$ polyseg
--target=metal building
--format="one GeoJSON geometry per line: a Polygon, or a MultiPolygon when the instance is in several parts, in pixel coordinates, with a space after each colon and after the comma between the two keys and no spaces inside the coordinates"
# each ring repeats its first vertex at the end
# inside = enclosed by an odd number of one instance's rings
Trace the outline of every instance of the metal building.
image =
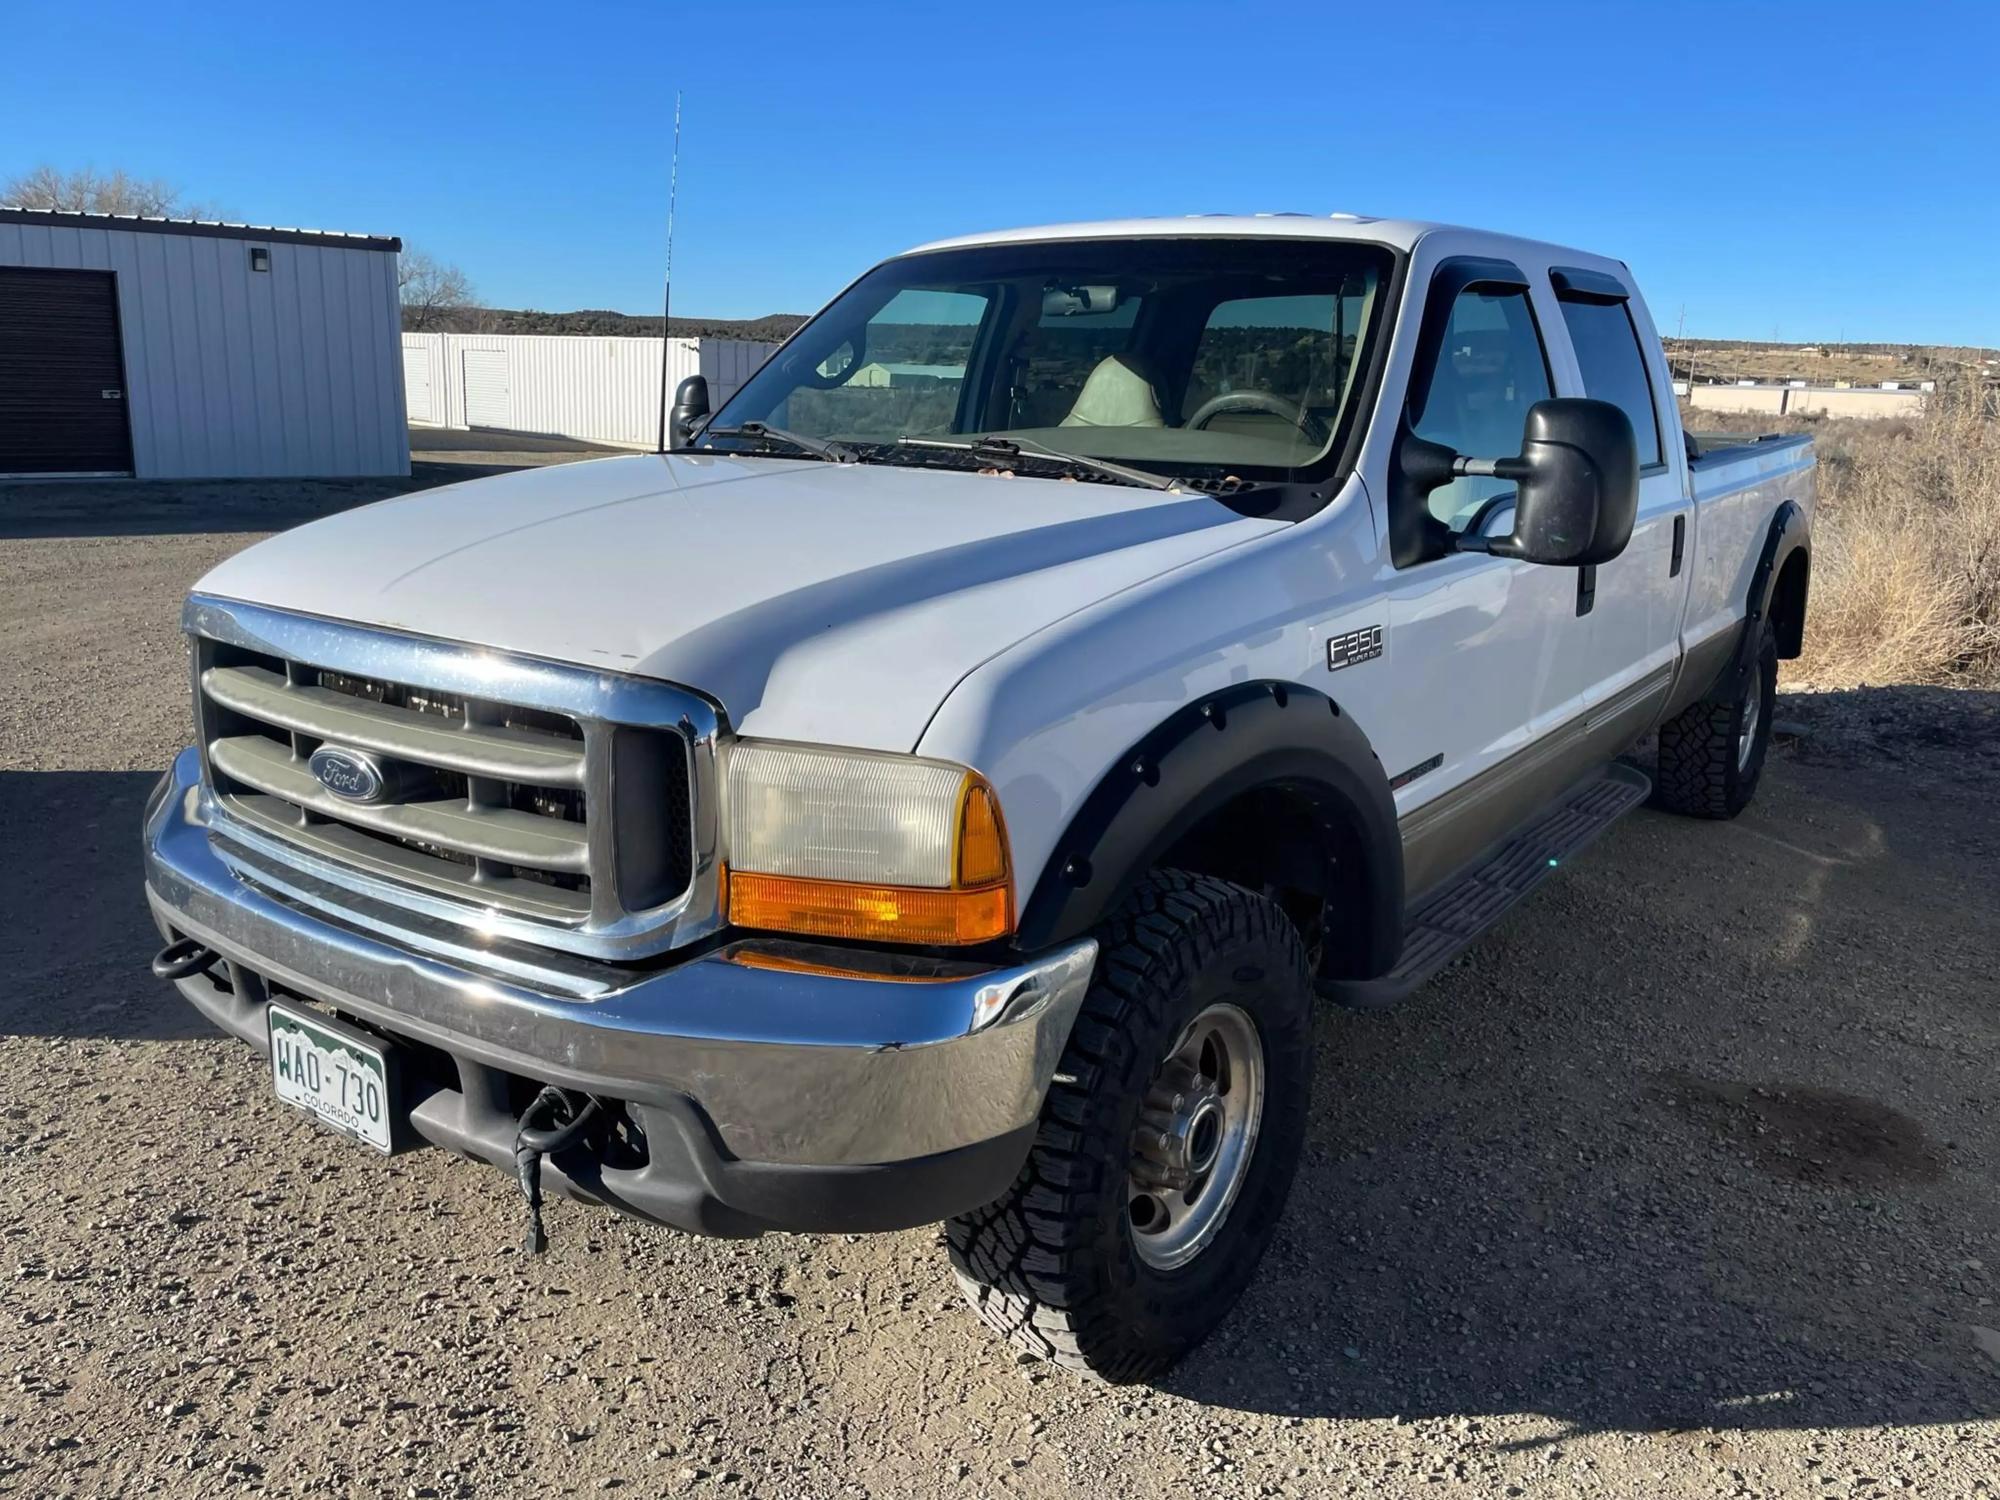
{"type": "Polygon", "coordinates": [[[399,475],[409,472],[395,238],[228,224],[0,208],[0,475],[102,474],[157,478],[399,475]]]}

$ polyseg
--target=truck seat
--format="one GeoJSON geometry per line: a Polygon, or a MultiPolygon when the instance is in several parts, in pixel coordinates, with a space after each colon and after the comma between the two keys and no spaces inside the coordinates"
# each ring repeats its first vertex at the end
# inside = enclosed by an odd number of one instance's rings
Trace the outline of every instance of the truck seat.
{"type": "Polygon", "coordinates": [[[1128,427],[1165,427],[1156,383],[1144,361],[1129,353],[1119,353],[1105,356],[1090,373],[1061,426],[1128,427]]]}

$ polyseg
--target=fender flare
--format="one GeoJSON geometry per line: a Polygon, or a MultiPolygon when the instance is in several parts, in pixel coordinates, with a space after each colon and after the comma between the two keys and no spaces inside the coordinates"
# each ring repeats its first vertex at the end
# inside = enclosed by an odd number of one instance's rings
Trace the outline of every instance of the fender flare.
{"type": "Polygon", "coordinates": [[[1300,797],[1316,810],[1331,842],[1336,819],[1361,867],[1352,873],[1338,918],[1349,927],[1361,979],[1389,971],[1402,943],[1404,892],[1401,836],[1387,776],[1364,733],[1329,696],[1294,682],[1240,682],[1179,709],[1115,760],[1073,816],[1026,900],[1016,940],[1023,949],[1037,949],[1086,933],[1108,918],[1139,881],[1187,833],[1240,794],[1275,786],[1300,797]]]}
{"type": "Polygon", "coordinates": [[[1779,505],[1773,516],[1748,591],[1745,620],[1727,679],[1735,691],[1742,691],[1746,673],[1754,668],[1761,625],[1768,618],[1777,582],[1784,564],[1796,553],[1803,551],[1810,557],[1810,522],[1802,508],[1788,499],[1779,505]]]}

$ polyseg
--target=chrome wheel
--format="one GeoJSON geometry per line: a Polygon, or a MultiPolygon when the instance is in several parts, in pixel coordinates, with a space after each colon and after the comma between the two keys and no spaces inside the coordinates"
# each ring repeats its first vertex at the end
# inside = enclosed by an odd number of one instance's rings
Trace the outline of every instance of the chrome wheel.
{"type": "Polygon", "coordinates": [[[1134,1244],[1142,1261],[1158,1269],[1172,1269],[1188,1263],[1205,1248],[1221,1225],[1241,1187],[1253,1155],[1264,1098],[1264,1055],[1258,1031],[1247,1013],[1235,1005],[1220,1003],[1207,1007],[1185,1028],[1154,1075],[1133,1133],[1129,1188],[1129,1212],[1134,1244]]]}
{"type": "Polygon", "coordinates": [[[1763,707],[1762,673],[1753,669],[1750,679],[1749,695],[1741,711],[1739,732],[1737,739],[1737,764],[1740,772],[1747,770],[1762,717],[1763,707]]]}

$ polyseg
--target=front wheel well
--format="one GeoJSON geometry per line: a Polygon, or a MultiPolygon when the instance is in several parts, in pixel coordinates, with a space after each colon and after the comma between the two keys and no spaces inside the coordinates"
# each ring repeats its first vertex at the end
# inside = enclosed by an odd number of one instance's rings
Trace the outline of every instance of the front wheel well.
{"type": "Polygon", "coordinates": [[[1159,867],[1219,878],[1269,898],[1286,912],[1307,947],[1316,973],[1325,977],[1354,977],[1370,966],[1360,929],[1338,921],[1334,914],[1358,910],[1364,878],[1364,845],[1357,824],[1302,788],[1268,784],[1248,790],[1217,809],[1175,843],[1159,860],[1159,867]]]}
{"type": "Polygon", "coordinates": [[[1014,944],[1025,952],[1089,932],[1111,918],[1141,881],[1163,868],[1213,875],[1257,892],[1273,891],[1304,927],[1314,926],[1315,909],[1336,911],[1333,920],[1318,917],[1326,962],[1340,966],[1331,977],[1373,978],[1393,966],[1402,940],[1403,866],[1394,800],[1378,757],[1359,727],[1326,695],[1299,683],[1249,679],[1183,704],[1114,761],[1067,822],[1024,906],[1014,944]]]}
{"type": "Polygon", "coordinates": [[[1768,615],[1776,639],[1779,658],[1788,660],[1797,658],[1802,654],[1808,597],[1810,572],[1809,554],[1803,546],[1788,555],[1773,586],[1768,615]]]}

